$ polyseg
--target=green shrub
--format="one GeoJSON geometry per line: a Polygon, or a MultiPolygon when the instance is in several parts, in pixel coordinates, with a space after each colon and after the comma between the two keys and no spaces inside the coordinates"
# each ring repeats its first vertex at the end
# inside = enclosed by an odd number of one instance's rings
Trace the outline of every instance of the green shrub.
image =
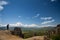
{"type": "Polygon", "coordinates": [[[28,38],[33,37],[33,33],[24,33],[24,38],[28,38]]]}
{"type": "Polygon", "coordinates": [[[54,40],[60,40],[60,35],[57,35],[52,38],[54,40]]]}

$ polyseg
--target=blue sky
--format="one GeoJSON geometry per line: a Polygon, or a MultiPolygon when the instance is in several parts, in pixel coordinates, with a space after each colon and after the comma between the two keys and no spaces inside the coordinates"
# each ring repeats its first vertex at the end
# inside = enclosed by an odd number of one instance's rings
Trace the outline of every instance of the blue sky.
{"type": "Polygon", "coordinates": [[[60,0],[1,0],[0,3],[0,16],[1,14],[0,18],[0,20],[1,18],[0,23],[5,24],[16,24],[16,23],[20,24],[24,24],[31,25],[29,24],[33,25],[31,24],[38,25],[52,25],[59,24],[60,22],[60,17],[59,19],[60,15],[60,0]]]}

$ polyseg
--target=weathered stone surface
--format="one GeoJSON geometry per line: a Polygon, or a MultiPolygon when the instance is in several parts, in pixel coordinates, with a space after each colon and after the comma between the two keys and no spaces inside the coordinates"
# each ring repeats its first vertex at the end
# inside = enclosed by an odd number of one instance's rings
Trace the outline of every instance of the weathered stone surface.
{"type": "Polygon", "coordinates": [[[24,34],[23,36],[21,28],[17,27],[15,27],[13,31],[10,32],[14,35],[16,35],[20,37],[24,38],[24,34]]]}

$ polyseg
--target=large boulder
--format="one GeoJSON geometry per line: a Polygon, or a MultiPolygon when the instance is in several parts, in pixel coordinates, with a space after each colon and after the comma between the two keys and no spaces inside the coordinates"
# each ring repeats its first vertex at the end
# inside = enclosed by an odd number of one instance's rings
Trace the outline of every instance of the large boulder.
{"type": "Polygon", "coordinates": [[[13,31],[10,32],[14,35],[16,35],[20,37],[24,38],[24,34],[23,36],[22,31],[20,27],[15,27],[13,31]]]}
{"type": "Polygon", "coordinates": [[[15,27],[14,30],[14,34],[17,35],[22,35],[22,33],[21,28],[17,27],[15,27]]]}

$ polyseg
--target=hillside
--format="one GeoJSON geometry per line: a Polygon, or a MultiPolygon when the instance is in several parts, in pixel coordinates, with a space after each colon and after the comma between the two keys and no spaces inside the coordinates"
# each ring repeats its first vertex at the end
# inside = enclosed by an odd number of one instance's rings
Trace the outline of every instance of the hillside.
{"type": "Polygon", "coordinates": [[[17,36],[11,35],[10,31],[4,30],[0,30],[0,40],[36,40],[34,39],[39,40],[44,40],[44,36],[35,36],[30,38],[24,39],[17,36]]]}
{"type": "Polygon", "coordinates": [[[24,40],[44,40],[44,36],[37,36],[33,37],[26,39],[24,40]]]}
{"type": "Polygon", "coordinates": [[[0,33],[0,40],[21,40],[23,39],[16,36],[12,35],[11,35],[10,31],[4,30],[5,31],[1,30],[0,33]]]}

